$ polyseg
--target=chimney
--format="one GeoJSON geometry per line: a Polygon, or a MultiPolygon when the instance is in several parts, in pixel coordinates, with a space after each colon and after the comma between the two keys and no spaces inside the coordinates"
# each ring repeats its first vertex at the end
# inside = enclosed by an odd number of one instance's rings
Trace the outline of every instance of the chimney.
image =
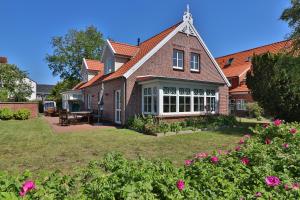
{"type": "Polygon", "coordinates": [[[8,63],[8,61],[6,57],[0,57],[0,63],[4,64],[8,63]]]}
{"type": "Polygon", "coordinates": [[[137,46],[140,46],[140,38],[138,38],[137,41],[137,46]]]}

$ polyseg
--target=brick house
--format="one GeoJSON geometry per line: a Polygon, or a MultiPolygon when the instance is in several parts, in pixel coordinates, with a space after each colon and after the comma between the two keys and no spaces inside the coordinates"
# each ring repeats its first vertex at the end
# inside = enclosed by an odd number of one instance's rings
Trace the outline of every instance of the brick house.
{"type": "Polygon", "coordinates": [[[285,40],[287,41],[282,41],[271,44],[266,45],[228,55],[216,58],[216,60],[224,73],[231,84],[229,90],[230,112],[235,114],[241,116],[247,115],[247,111],[246,104],[249,103],[254,102],[251,93],[246,84],[246,75],[251,69],[251,59],[253,55],[257,55],[262,54],[267,52],[274,53],[278,53],[287,49],[291,46],[291,40],[285,40]]]}
{"type": "Polygon", "coordinates": [[[169,120],[207,114],[228,114],[228,89],[231,85],[208,49],[193,24],[193,19],[191,14],[188,9],[184,14],[182,21],[164,30],[158,34],[136,45],[131,45],[110,40],[107,40],[102,55],[101,61],[93,61],[98,71],[99,72],[87,79],[86,75],[90,65],[84,58],[82,73],[84,80],[71,91],[67,91],[69,96],[77,93],[77,100],[82,100],[84,109],[93,110],[103,109],[103,117],[118,124],[124,124],[131,117],[137,114],[151,114],[163,119],[169,120]]]}

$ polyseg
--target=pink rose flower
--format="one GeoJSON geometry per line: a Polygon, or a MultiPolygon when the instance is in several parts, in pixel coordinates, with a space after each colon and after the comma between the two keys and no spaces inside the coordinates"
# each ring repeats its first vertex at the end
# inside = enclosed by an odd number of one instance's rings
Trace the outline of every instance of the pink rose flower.
{"type": "Polygon", "coordinates": [[[235,149],[236,151],[240,151],[241,149],[241,147],[240,146],[236,146],[235,149]]]}
{"type": "Polygon", "coordinates": [[[216,156],[212,156],[214,157],[210,157],[212,158],[210,159],[212,163],[217,164],[219,162],[219,158],[216,156]]]}
{"type": "Polygon", "coordinates": [[[289,190],[290,188],[288,184],[285,184],[284,187],[285,190],[289,190]]]}
{"type": "Polygon", "coordinates": [[[263,126],[264,128],[268,128],[269,124],[268,123],[264,123],[263,126]]]}
{"type": "Polygon", "coordinates": [[[292,134],[296,134],[297,133],[297,129],[293,128],[291,128],[289,132],[292,134]]]}
{"type": "Polygon", "coordinates": [[[250,162],[250,161],[247,157],[243,157],[242,159],[241,157],[241,161],[244,165],[248,165],[250,162]]]}
{"type": "Polygon", "coordinates": [[[37,188],[36,187],[34,182],[29,180],[30,181],[27,181],[23,184],[20,192],[19,191],[19,195],[23,197],[24,195],[25,197],[26,193],[33,189],[37,188]]]}
{"type": "Polygon", "coordinates": [[[202,159],[200,158],[205,158],[209,155],[206,153],[202,153],[204,152],[200,153],[199,153],[195,155],[195,158],[202,159]]]}
{"type": "Polygon", "coordinates": [[[267,185],[272,187],[277,186],[281,183],[280,179],[278,177],[274,176],[269,176],[265,178],[265,181],[267,185]]]}
{"type": "Polygon", "coordinates": [[[300,186],[300,184],[298,183],[293,183],[292,188],[295,190],[299,190],[300,186]]]}
{"type": "Polygon", "coordinates": [[[260,192],[256,192],[255,195],[255,197],[261,197],[262,195],[262,193],[260,192]]]}
{"type": "Polygon", "coordinates": [[[265,144],[271,144],[271,139],[267,138],[265,140],[265,144]]]}
{"type": "Polygon", "coordinates": [[[285,143],[281,146],[283,146],[283,148],[288,148],[289,146],[289,144],[285,143]]]}
{"type": "Polygon", "coordinates": [[[179,191],[182,191],[184,189],[185,185],[184,181],[180,179],[181,180],[178,180],[176,184],[179,191]]]}
{"type": "Polygon", "coordinates": [[[223,151],[221,150],[219,150],[217,151],[219,155],[222,155],[223,151]]]}
{"type": "Polygon", "coordinates": [[[192,164],[192,160],[185,160],[185,164],[186,166],[190,166],[192,164]]]}
{"type": "Polygon", "coordinates": [[[278,119],[274,120],[273,124],[276,126],[280,126],[282,124],[282,120],[278,119]]]}
{"type": "Polygon", "coordinates": [[[252,137],[251,136],[250,134],[247,134],[243,136],[248,139],[252,137]]]}
{"type": "Polygon", "coordinates": [[[240,139],[239,144],[244,144],[245,140],[244,142],[244,139],[240,139]]]}

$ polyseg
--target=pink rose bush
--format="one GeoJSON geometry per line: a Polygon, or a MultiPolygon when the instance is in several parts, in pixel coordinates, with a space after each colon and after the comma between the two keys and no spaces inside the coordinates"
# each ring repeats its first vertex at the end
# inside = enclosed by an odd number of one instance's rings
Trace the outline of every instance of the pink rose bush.
{"type": "Polygon", "coordinates": [[[300,138],[296,131],[300,129],[300,123],[287,123],[283,121],[273,122],[266,128],[260,125],[250,129],[252,132],[242,137],[243,142],[235,146],[231,146],[240,142],[234,140],[231,144],[219,150],[215,149],[209,153],[202,152],[195,154],[193,159],[183,160],[181,166],[174,165],[171,161],[155,161],[139,158],[133,160],[127,159],[123,156],[115,153],[109,154],[99,161],[94,161],[85,168],[71,175],[64,175],[58,172],[42,175],[36,173],[34,181],[23,182],[20,189],[20,180],[27,180],[30,175],[18,176],[0,172],[0,199],[8,199],[1,196],[3,192],[15,195],[16,199],[42,199],[46,196],[55,199],[172,199],[299,199],[300,193],[300,169],[298,155],[300,155],[300,138]],[[38,187],[34,184],[38,182],[38,187]]]}
{"type": "Polygon", "coordinates": [[[282,124],[282,120],[278,119],[275,119],[277,120],[273,120],[275,121],[273,122],[275,126],[280,126],[282,124]]]}

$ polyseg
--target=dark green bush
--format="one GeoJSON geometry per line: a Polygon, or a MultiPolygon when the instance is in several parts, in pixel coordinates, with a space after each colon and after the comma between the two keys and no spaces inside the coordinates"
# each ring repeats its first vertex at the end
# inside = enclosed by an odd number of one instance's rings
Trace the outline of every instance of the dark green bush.
{"type": "Polygon", "coordinates": [[[14,115],[14,114],[12,110],[8,108],[2,108],[4,109],[0,109],[0,119],[3,120],[8,120],[13,119],[14,115]]]}
{"type": "Polygon", "coordinates": [[[17,111],[14,113],[14,118],[17,120],[25,120],[29,119],[29,118],[31,114],[31,112],[27,109],[21,109],[17,111]]]}
{"type": "Polygon", "coordinates": [[[248,103],[247,105],[247,109],[249,113],[249,116],[253,118],[255,118],[260,121],[261,120],[262,120],[263,109],[259,106],[257,102],[253,102],[255,103],[248,103]]]}

